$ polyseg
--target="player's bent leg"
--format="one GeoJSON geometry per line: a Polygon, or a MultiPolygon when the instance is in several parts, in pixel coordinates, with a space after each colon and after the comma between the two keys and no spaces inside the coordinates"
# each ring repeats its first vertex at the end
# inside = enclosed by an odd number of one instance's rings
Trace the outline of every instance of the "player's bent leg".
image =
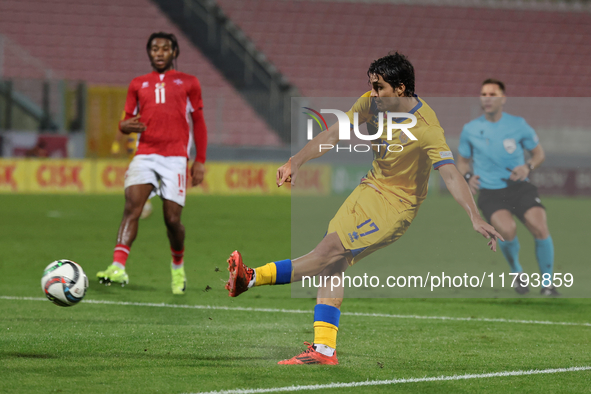
{"type": "Polygon", "coordinates": [[[187,282],[184,267],[184,249],[185,229],[181,222],[181,216],[183,207],[176,202],[164,199],[163,206],[164,218],[172,254],[171,271],[172,280],[171,285],[173,294],[181,295],[185,293],[187,282]]]}
{"type": "MultiPolygon", "coordinates": [[[[338,282],[338,286],[332,284],[330,278],[324,283],[331,283],[331,286],[322,286],[317,289],[317,303],[332,305],[340,308],[344,294],[344,284],[340,281],[338,282]]],[[[325,268],[319,275],[331,277],[334,276],[341,278],[343,273],[348,269],[350,259],[344,258],[325,268]]]]}
{"type": "MultiPolygon", "coordinates": [[[[277,364],[285,365],[308,364],[319,364],[334,365],[338,364],[336,352],[336,340],[340,317],[340,307],[343,301],[344,287],[341,283],[338,287],[320,287],[318,290],[317,304],[314,311],[314,341],[312,345],[306,342],[308,349],[296,356],[290,359],[282,360],[277,364]]],[[[326,276],[341,276],[349,266],[347,259],[344,258],[323,270],[319,275],[326,276]]]]}
{"type": "Polygon", "coordinates": [[[254,269],[248,267],[243,263],[241,254],[237,251],[233,252],[228,260],[229,279],[225,287],[229,292],[229,296],[234,297],[246,291],[253,286],[286,284],[302,280],[302,276],[313,276],[319,273],[328,266],[344,258],[349,253],[342,245],[336,233],[333,233],[326,236],[313,251],[304,256],[293,260],[286,260],[276,261],[254,269]]]}
{"type": "Polygon", "coordinates": [[[181,216],[183,207],[174,201],[163,199],[163,207],[164,219],[171,248],[178,251],[183,250],[184,246],[185,232],[185,228],[181,222],[181,216]]]}
{"type": "Polygon", "coordinates": [[[138,227],[138,221],[144,204],[148,198],[153,188],[153,184],[141,184],[126,187],[125,192],[125,206],[122,220],[118,231],[116,244],[113,256],[113,262],[106,270],[97,272],[97,278],[99,282],[108,285],[112,283],[118,283],[123,286],[129,282],[128,274],[124,270],[131,246],[137,235],[138,227]]]}
{"type": "MultiPolygon", "coordinates": [[[[333,359],[337,364],[336,353],[336,341],[338,330],[340,315],[340,308],[342,304],[344,295],[344,282],[335,287],[331,281],[331,286],[325,286],[318,288],[317,295],[317,304],[315,308],[314,321],[314,349],[318,352],[333,359]]],[[[349,259],[343,259],[327,268],[319,274],[322,276],[336,276],[340,278],[349,266],[349,259]]]]}
{"type": "Polygon", "coordinates": [[[275,285],[291,283],[292,273],[292,261],[288,259],[270,263],[255,269],[250,268],[244,265],[240,252],[234,251],[227,260],[228,264],[229,279],[224,287],[229,291],[229,297],[235,297],[246,291],[251,287],[263,285],[275,285]]]}
{"type": "MultiPolygon", "coordinates": [[[[511,212],[505,209],[501,209],[494,212],[491,216],[490,221],[491,223],[503,237],[505,241],[498,241],[499,246],[504,256],[510,267],[511,273],[522,273],[523,270],[519,262],[519,257],[520,245],[518,237],[516,235],[516,224],[511,212]]],[[[529,288],[526,282],[522,281],[519,275],[514,282],[514,290],[519,294],[525,294],[529,292],[529,288]]]]}
{"type": "Polygon", "coordinates": [[[516,224],[512,214],[509,210],[505,209],[499,209],[492,214],[490,218],[490,222],[495,228],[503,237],[506,240],[512,240],[516,235],[516,224]]]}
{"type": "Polygon", "coordinates": [[[125,204],[122,222],[121,222],[117,237],[117,243],[125,245],[130,247],[137,235],[139,218],[144,205],[153,189],[153,184],[142,184],[140,185],[134,185],[130,186],[125,189],[125,204]]]}
{"type": "Polygon", "coordinates": [[[503,209],[501,209],[494,212],[491,216],[490,221],[491,223],[503,237],[506,241],[498,241],[500,247],[511,268],[511,272],[516,273],[522,272],[522,269],[519,263],[518,255],[520,247],[519,242],[516,236],[516,224],[510,211],[503,209]]]}
{"type": "Polygon", "coordinates": [[[171,286],[173,294],[181,295],[185,293],[187,282],[184,267],[184,250],[185,228],[181,222],[182,210],[185,204],[186,191],[184,186],[187,169],[187,160],[183,157],[171,156],[169,157],[159,157],[156,171],[160,181],[159,194],[163,201],[163,214],[172,255],[171,270],[171,286]]]}
{"type": "Polygon", "coordinates": [[[326,235],[318,245],[309,253],[303,256],[293,260],[293,282],[301,281],[303,276],[314,276],[320,273],[326,269],[344,260],[351,258],[351,253],[343,245],[337,233],[333,232],[326,235]]]}
{"type": "MultiPolygon", "coordinates": [[[[344,295],[344,283],[339,283],[339,286],[334,286],[331,280],[331,286],[325,286],[318,288],[317,295],[317,304],[315,308],[314,323],[314,349],[318,352],[326,356],[335,358],[332,360],[338,363],[336,359],[336,344],[340,315],[340,308],[342,304],[344,295]]],[[[349,259],[343,259],[327,268],[319,274],[322,276],[336,276],[340,278],[349,266],[349,259]]]]}
{"type": "Polygon", "coordinates": [[[550,236],[549,230],[547,224],[547,217],[545,209],[541,207],[537,206],[529,209],[525,212],[524,217],[524,223],[535,239],[545,239],[550,236]]]}
{"type": "Polygon", "coordinates": [[[548,229],[546,213],[544,208],[539,206],[534,206],[526,211],[523,217],[523,222],[535,238],[535,252],[542,280],[547,279],[542,285],[541,294],[548,296],[556,296],[560,295],[551,282],[553,273],[554,257],[554,245],[548,229]]]}
{"type": "Polygon", "coordinates": [[[340,306],[342,303],[342,298],[334,298],[328,299],[319,299],[314,312],[314,340],[313,347],[315,351],[325,356],[330,358],[329,364],[338,364],[336,352],[336,342],[340,317],[340,306]]]}

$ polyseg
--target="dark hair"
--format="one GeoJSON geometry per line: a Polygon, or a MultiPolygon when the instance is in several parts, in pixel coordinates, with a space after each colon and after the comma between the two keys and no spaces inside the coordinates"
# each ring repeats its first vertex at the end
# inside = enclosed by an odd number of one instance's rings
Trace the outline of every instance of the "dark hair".
{"type": "Polygon", "coordinates": [[[174,34],[170,33],[160,32],[156,32],[151,34],[148,40],[146,47],[148,55],[150,57],[151,42],[156,38],[161,38],[165,39],[170,40],[172,46],[172,50],[176,53],[174,57],[175,61],[177,59],[180,53],[180,49],[176,38],[174,34]]]}
{"type": "Polygon", "coordinates": [[[415,93],[415,83],[414,68],[407,57],[397,52],[394,52],[372,62],[367,73],[369,79],[374,74],[380,76],[389,84],[394,88],[404,85],[405,87],[404,96],[412,97],[415,93]]]}
{"type": "Polygon", "coordinates": [[[499,80],[493,78],[489,78],[484,81],[483,82],[481,86],[483,86],[487,84],[495,84],[499,86],[503,93],[505,93],[505,86],[503,82],[499,80]]]}

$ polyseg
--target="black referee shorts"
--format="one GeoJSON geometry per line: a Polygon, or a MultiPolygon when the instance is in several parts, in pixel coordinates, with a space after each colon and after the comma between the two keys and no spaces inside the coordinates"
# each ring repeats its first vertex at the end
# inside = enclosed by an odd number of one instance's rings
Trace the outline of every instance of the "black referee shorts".
{"type": "Polygon", "coordinates": [[[538,206],[544,208],[539,197],[537,187],[528,182],[518,182],[502,189],[481,189],[479,194],[477,203],[478,207],[482,212],[486,220],[490,223],[490,219],[493,213],[499,210],[504,209],[508,210],[519,218],[524,223],[524,213],[531,208],[538,206]]]}

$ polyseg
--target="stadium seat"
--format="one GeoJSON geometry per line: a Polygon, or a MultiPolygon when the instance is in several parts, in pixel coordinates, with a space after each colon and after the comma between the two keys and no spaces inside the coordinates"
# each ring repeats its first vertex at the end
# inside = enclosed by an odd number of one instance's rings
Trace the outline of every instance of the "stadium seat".
{"type": "Polygon", "coordinates": [[[360,72],[364,75],[370,61],[395,49],[407,54],[415,66],[422,95],[453,96],[474,94],[475,88],[485,77],[505,78],[510,86],[521,95],[585,95],[582,82],[591,77],[590,59],[591,48],[587,43],[591,30],[591,14],[583,13],[527,11],[520,10],[441,6],[416,6],[396,4],[370,3],[364,1],[340,3],[336,10],[331,2],[314,1],[236,0],[217,0],[223,9],[265,52],[269,59],[307,96],[359,95],[358,84],[332,83],[326,76],[350,76],[357,79],[360,72]],[[570,73],[576,70],[577,79],[547,77],[553,74],[565,75],[555,70],[566,64],[570,73]],[[325,78],[314,78],[309,72],[319,72],[325,78]],[[541,89],[541,79],[547,86],[541,89]],[[311,68],[310,63],[321,67],[311,68]],[[250,32],[256,28],[256,36],[250,32]]]}
{"type": "MultiPolygon", "coordinates": [[[[83,80],[96,85],[127,85],[136,76],[150,72],[150,67],[145,49],[145,42],[152,32],[161,30],[173,32],[179,39],[182,54],[178,60],[179,70],[196,75],[201,81],[204,99],[204,111],[212,142],[219,140],[232,145],[243,144],[282,145],[276,135],[214,67],[208,61],[161,12],[150,0],[132,0],[117,4],[108,0],[61,0],[49,2],[42,0],[17,1],[13,0],[3,0],[0,4],[0,32],[53,71],[56,77],[74,80],[83,80]],[[241,122],[228,123],[222,128],[217,129],[215,120],[221,113],[230,113],[241,122]],[[249,125],[246,133],[244,124],[249,125]],[[223,102],[226,106],[217,108],[223,102]],[[226,133],[233,138],[225,138],[226,133]]],[[[18,78],[43,77],[42,72],[28,62],[4,56],[3,77],[18,78]]]]}

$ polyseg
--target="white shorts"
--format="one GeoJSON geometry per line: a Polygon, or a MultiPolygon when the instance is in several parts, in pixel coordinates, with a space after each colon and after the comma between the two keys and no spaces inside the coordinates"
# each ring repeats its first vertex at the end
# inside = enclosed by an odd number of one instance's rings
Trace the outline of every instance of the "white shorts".
{"type": "Polygon", "coordinates": [[[148,184],[152,184],[154,188],[149,198],[158,195],[163,199],[172,201],[182,206],[185,206],[186,189],[187,157],[172,156],[168,157],[155,154],[147,155],[136,155],[131,162],[126,173],[124,185],[126,188],[133,185],[148,184]]]}

